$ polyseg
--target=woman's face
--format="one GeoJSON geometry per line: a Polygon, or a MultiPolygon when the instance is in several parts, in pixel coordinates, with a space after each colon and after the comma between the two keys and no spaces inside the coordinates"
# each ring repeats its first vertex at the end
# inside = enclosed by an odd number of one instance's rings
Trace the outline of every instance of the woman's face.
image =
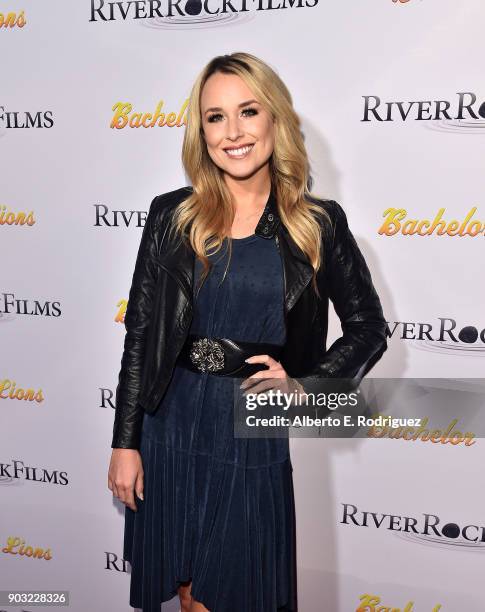
{"type": "Polygon", "coordinates": [[[201,93],[201,120],[208,153],[215,164],[231,177],[238,179],[248,178],[266,165],[274,149],[274,124],[272,116],[265,110],[245,83],[238,75],[215,73],[206,82],[201,93]]]}

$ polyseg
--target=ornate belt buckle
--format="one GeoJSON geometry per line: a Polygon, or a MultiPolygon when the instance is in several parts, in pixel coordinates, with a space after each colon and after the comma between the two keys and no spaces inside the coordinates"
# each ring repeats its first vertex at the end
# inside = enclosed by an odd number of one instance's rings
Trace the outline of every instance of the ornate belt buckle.
{"type": "Polygon", "coordinates": [[[193,342],[191,347],[189,356],[193,364],[202,372],[206,371],[213,372],[223,369],[224,365],[224,351],[222,345],[216,340],[209,338],[202,338],[193,342]]]}

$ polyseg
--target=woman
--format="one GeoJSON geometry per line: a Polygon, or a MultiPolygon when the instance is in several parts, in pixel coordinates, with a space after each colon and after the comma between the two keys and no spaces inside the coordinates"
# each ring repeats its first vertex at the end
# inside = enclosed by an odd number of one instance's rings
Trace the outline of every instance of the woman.
{"type": "Polygon", "coordinates": [[[182,612],[269,612],[296,610],[295,526],[292,469],[287,438],[238,438],[234,437],[233,378],[270,378],[284,389],[302,388],[295,378],[312,375],[360,380],[386,350],[386,323],[368,268],[347,225],[345,213],[335,201],[318,199],[309,192],[309,167],[298,120],[289,92],[277,74],[261,60],[244,52],[214,58],[198,76],[191,93],[181,159],[194,187],[183,187],[153,199],[140,244],[125,317],[126,336],[116,395],[116,408],[108,486],[125,505],[124,557],[132,564],[130,604],[147,612],[159,611],[161,603],[179,594],[182,612]],[[329,298],[342,322],[343,335],[325,351],[329,298]]]}

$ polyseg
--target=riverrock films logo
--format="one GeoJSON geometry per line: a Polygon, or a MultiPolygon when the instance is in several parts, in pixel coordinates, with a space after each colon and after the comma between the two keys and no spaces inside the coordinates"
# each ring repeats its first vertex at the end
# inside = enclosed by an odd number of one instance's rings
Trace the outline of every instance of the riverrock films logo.
{"type": "Polygon", "coordinates": [[[9,316],[18,315],[41,316],[49,316],[58,317],[61,315],[60,302],[56,301],[40,301],[35,299],[23,298],[16,298],[13,293],[0,293],[0,322],[4,317],[5,321],[9,316]]]}
{"type": "Polygon", "coordinates": [[[20,111],[8,110],[3,106],[0,105],[0,129],[22,129],[49,128],[53,127],[54,123],[53,115],[52,111],[20,111]]]}
{"type": "Polygon", "coordinates": [[[485,550],[485,527],[473,524],[461,525],[455,522],[443,523],[438,515],[424,513],[418,517],[411,517],[359,510],[356,505],[343,503],[340,523],[352,527],[387,530],[393,532],[403,538],[413,541],[438,546],[443,546],[459,548],[469,548],[485,550]]]}
{"type": "Polygon", "coordinates": [[[148,214],[146,210],[130,210],[130,211],[118,209],[119,210],[109,209],[105,204],[95,204],[95,220],[94,227],[144,227],[146,220],[148,214]]]}
{"type": "Polygon", "coordinates": [[[447,354],[485,355],[485,327],[473,325],[458,325],[457,321],[449,317],[438,317],[439,323],[409,322],[388,322],[386,332],[387,338],[397,337],[401,340],[410,341],[415,348],[447,354]]]}
{"type": "Polygon", "coordinates": [[[18,480],[33,481],[41,483],[46,483],[60,485],[68,485],[67,471],[51,470],[34,466],[28,466],[23,461],[14,459],[9,463],[4,463],[0,462],[0,484],[10,484],[18,480]]]}
{"type": "Polygon", "coordinates": [[[185,23],[191,27],[209,25],[219,22],[225,23],[258,11],[269,11],[291,9],[313,8],[318,5],[318,0],[130,0],[111,2],[103,0],[91,0],[91,4],[89,22],[104,22],[120,20],[133,20],[150,21],[152,26],[166,27],[172,25],[179,26],[185,23]]]}
{"type": "Polygon", "coordinates": [[[105,551],[105,564],[104,569],[111,571],[114,571],[122,573],[128,573],[128,571],[131,566],[129,562],[117,554],[112,552],[105,551]]]}
{"type": "Polygon", "coordinates": [[[471,130],[485,130],[485,99],[479,99],[474,92],[456,92],[455,96],[448,100],[427,100],[385,101],[376,95],[363,95],[363,111],[362,122],[375,122],[379,123],[416,121],[442,124],[434,129],[469,132],[471,130]]]}

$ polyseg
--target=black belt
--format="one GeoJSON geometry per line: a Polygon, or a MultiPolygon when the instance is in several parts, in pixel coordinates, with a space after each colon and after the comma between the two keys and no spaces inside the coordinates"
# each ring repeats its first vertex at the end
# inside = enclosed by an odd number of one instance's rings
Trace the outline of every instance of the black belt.
{"type": "Polygon", "coordinates": [[[182,348],[179,358],[179,364],[195,372],[206,372],[222,376],[246,377],[269,368],[263,363],[257,363],[251,364],[244,361],[248,357],[255,355],[269,355],[277,360],[282,351],[283,346],[269,343],[258,343],[237,341],[226,338],[211,338],[194,334],[190,334],[182,348]]]}

